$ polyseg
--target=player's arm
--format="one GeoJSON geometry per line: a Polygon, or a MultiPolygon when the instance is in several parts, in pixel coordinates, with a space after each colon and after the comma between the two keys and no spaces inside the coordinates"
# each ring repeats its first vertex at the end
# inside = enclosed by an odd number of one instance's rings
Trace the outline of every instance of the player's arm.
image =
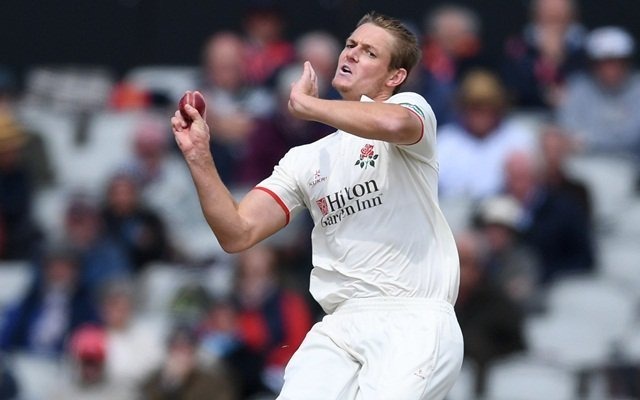
{"type": "Polygon", "coordinates": [[[210,135],[209,128],[204,119],[195,108],[188,105],[184,108],[194,122],[188,124],[178,110],[171,120],[173,132],[178,145],[184,156],[196,187],[203,213],[208,223],[223,249],[228,252],[238,252],[246,249],[274,233],[286,225],[286,217],[281,208],[271,196],[264,192],[255,190],[251,192],[238,204],[220,178],[210,151],[209,144],[210,135]]]}
{"type": "Polygon", "coordinates": [[[305,62],[303,72],[299,80],[293,83],[289,101],[289,108],[293,115],[301,119],[317,121],[361,137],[385,141],[397,144],[414,144],[421,138],[423,126],[420,117],[407,108],[396,104],[377,102],[368,102],[337,100],[325,100],[317,97],[317,78],[309,62],[305,62]]]}

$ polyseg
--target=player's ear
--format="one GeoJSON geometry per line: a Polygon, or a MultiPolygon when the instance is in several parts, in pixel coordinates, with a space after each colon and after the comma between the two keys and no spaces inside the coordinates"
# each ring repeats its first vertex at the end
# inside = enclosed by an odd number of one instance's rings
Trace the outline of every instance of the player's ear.
{"type": "Polygon", "coordinates": [[[400,68],[393,70],[391,75],[390,76],[387,81],[387,85],[391,87],[395,88],[401,85],[406,79],[408,74],[407,75],[407,70],[403,68],[400,68]]]}

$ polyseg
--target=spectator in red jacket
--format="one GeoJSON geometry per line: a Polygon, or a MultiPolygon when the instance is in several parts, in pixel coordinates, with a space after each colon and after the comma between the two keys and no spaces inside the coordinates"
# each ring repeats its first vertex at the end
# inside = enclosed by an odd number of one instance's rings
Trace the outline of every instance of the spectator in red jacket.
{"type": "Polygon", "coordinates": [[[277,394],[281,388],[285,366],[304,338],[312,323],[310,309],[303,296],[285,288],[279,280],[277,270],[278,258],[274,249],[265,245],[260,245],[242,253],[237,266],[236,292],[230,302],[219,302],[211,310],[203,328],[204,334],[203,341],[205,350],[229,363],[238,375],[243,389],[243,396],[248,397],[260,394],[277,394]]]}

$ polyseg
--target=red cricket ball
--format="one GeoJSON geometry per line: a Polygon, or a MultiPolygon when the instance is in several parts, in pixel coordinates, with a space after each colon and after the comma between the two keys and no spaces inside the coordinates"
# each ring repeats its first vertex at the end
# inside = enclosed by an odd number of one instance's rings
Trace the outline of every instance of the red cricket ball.
{"type": "Polygon", "coordinates": [[[193,106],[200,114],[200,115],[204,117],[205,110],[206,106],[205,100],[203,96],[200,92],[196,91],[195,92],[187,91],[182,97],[179,102],[178,107],[181,114],[185,121],[190,124],[192,121],[191,117],[188,114],[185,109],[186,104],[193,106]]]}

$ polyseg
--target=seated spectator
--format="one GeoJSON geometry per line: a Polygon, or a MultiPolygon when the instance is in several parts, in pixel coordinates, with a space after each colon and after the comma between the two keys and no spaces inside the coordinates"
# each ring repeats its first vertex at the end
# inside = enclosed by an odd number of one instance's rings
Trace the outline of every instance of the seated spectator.
{"type": "Polygon", "coordinates": [[[312,31],[301,36],[295,43],[296,55],[297,62],[289,67],[284,67],[280,69],[278,75],[274,77],[274,89],[279,91],[282,96],[283,87],[281,82],[282,78],[291,67],[298,68],[298,75],[296,76],[291,74],[291,78],[297,79],[300,75],[301,71],[299,69],[305,61],[309,61],[313,67],[318,79],[318,93],[320,98],[327,99],[336,99],[341,98],[339,94],[331,84],[337,68],[337,61],[343,45],[336,40],[332,35],[327,32],[321,31],[312,31]]]}
{"type": "Polygon", "coordinates": [[[211,313],[203,328],[205,350],[212,351],[218,355],[224,354],[226,361],[232,366],[239,376],[245,397],[261,394],[278,394],[282,386],[285,366],[306,335],[311,326],[311,312],[303,297],[283,287],[278,281],[276,268],[278,261],[275,251],[266,245],[260,245],[242,253],[238,262],[236,291],[233,300],[236,308],[234,313],[226,303],[218,303],[211,313]]]}
{"type": "Polygon", "coordinates": [[[99,327],[91,325],[81,327],[73,333],[69,342],[68,356],[69,360],[68,368],[63,376],[58,382],[58,386],[52,389],[49,397],[53,400],[80,399],[85,400],[110,400],[114,399],[125,400],[133,400],[137,398],[135,394],[130,393],[121,386],[115,384],[108,379],[106,372],[106,363],[107,355],[105,331],[99,327]]]}
{"type": "Polygon", "coordinates": [[[274,85],[274,79],[281,68],[292,62],[295,56],[295,48],[284,36],[285,25],[287,20],[283,14],[283,10],[276,6],[275,2],[253,1],[244,14],[242,21],[243,32],[246,45],[246,64],[248,81],[255,86],[270,86],[274,85]]]}
{"type": "Polygon", "coordinates": [[[95,294],[103,284],[111,280],[129,276],[133,271],[133,266],[125,248],[107,233],[97,205],[89,197],[78,194],[71,198],[67,206],[64,219],[65,239],[79,256],[81,265],[80,276],[81,282],[89,287],[95,294]]]}
{"type": "Polygon", "coordinates": [[[511,151],[533,149],[534,145],[533,137],[530,131],[516,122],[508,120],[508,107],[505,89],[494,74],[483,70],[477,70],[469,73],[463,80],[458,91],[459,121],[446,125],[439,129],[437,147],[440,169],[440,195],[444,197],[469,196],[477,199],[496,194],[501,190],[503,179],[503,164],[506,157],[511,151]]]}
{"type": "Polygon", "coordinates": [[[427,73],[439,82],[450,84],[459,82],[470,70],[489,66],[482,52],[481,27],[480,19],[473,10],[459,5],[446,4],[427,14],[424,24],[425,36],[423,41],[422,56],[422,66],[427,73]]]}
{"type": "Polygon", "coordinates": [[[634,41],[630,34],[621,28],[615,27],[603,27],[595,30],[589,34],[586,46],[587,53],[590,61],[590,68],[588,73],[577,76],[568,83],[566,97],[558,109],[558,119],[563,128],[578,141],[588,153],[610,154],[625,156],[635,160],[640,171],[640,115],[637,111],[637,104],[640,104],[640,75],[633,67],[634,41]]]}
{"type": "Polygon", "coordinates": [[[35,276],[27,293],[19,302],[9,308],[0,333],[0,349],[7,351],[19,350],[47,356],[57,356],[62,353],[63,345],[71,332],[83,324],[96,322],[98,318],[91,293],[80,280],[80,260],[75,252],[65,247],[52,247],[46,251],[41,268],[35,276]]]}
{"type": "Polygon", "coordinates": [[[151,374],[141,387],[142,398],[149,400],[233,400],[240,399],[234,382],[225,370],[220,367],[213,369],[204,368],[198,364],[196,353],[198,342],[196,337],[190,329],[179,328],[174,331],[169,339],[167,355],[162,366],[151,374]]]}
{"type": "Polygon", "coordinates": [[[577,21],[577,0],[535,0],[531,2],[530,20],[519,37],[508,38],[505,47],[505,61],[503,68],[505,82],[517,106],[522,107],[549,110],[557,106],[562,98],[566,78],[573,73],[582,70],[585,65],[583,45],[586,32],[583,26],[577,21]]]}
{"type": "Polygon", "coordinates": [[[210,232],[210,229],[203,217],[196,192],[189,173],[183,160],[170,150],[170,136],[165,118],[156,118],[150,117],[142,120],[134,129],[133,148],[134,158],[120,169],[135,176],[140,186],[141,203],[160,216],[167,229],[168,242],[173,246],[176,253],[174,257],[186,257],[192,253],[189,247],[191,240],[190,232],[210,232]]]}
{"type": "Polygon", "coordinates": [[[420,94],[426,99],[433,110],[436,117],[438,127],[455,121],[455,91],[457,84],[453,82],[443,82],[439,81],[419,64],[410,71],[410,72],[403,86],[403,90],[420,94]]]}
{"type": "Polygon", "coordinates": [[[524,316],[522,311],[502,290],[491,283],[487,278],[486,261],[481,237],[474,233],[468,232],[457,236],[456,240],[460,261],[460,283],[458,296],[455,309],[463,334],[465,345],[465,357],[476,363],[475,394],[481,398],[485,391],[487,376],[493,362],[504,356],[526,349],[523,331],[524,316]]]}
{"type": "Polygon", "coordinates": [[[291,85],[300,75],[301,69],[297,66],[284,69],[278,78],[277,93],[278,107],[274,114],[266,118],[258,119],[249,136],[242,159],[238,166],[236,173],[238,183],[246,187],[252,187],[270,175],[274,167],[290,148],[315,141],[336,130],[332,127],[313,121],[302,120],[292,116],[288,109],[288,104],[291,85]]]}
{"type": "Polygon", "coordinates": [[[593,213],[593,208],[591,196],[585,184],[568,174],[566,170],[566,162],[568,158],[575,150],[575,146],[570,137],[563,129],[556,125],[545,125],[540,132],[540,144],[543,160],[543,180],[546,186],[552,191],[559,191],[575,198],[580,202],[590,219],[592,219],[593,213]]]}
{"type": "Polygon", "coordinates": [[[164,352],[162,341],[163,333],[156,328],[146,324],[135,318],[135,289],[129,281],[114,281],[106,285],[100,303],[100,312],[103,323],[105,346],[105,375],[110,382],[120,387],[124,393],[129,393],[130,397],[134,398],[140,384],[152,371],[160,365],[164,352]]]}
{"type": "MultiPolygon", "coordinates": [[[[1,121],[5,116],[13,123],[14,127],[19,128],[25,138],[24,142],[20,147],[21,161],[29,172],[30,182],[34,190],[46,187],[54,183],[56,178],[42,133],[31,131],[19,122],[23,122],[20,116],[18,104],[20,100],[20,94],[18,90],[18,84],[16,75],[11,71],[0,66],[0,117],[1,121]]],[[[4,126],[5,122],[1,122],[0,126],[4,126]]],[[[0,137],[4,134],[0,133],[0,137]]]]}
{"type": "Polygon", "coordinates": [[[129,258],[133,263],[136,272],[142,271],[149,262],[154,261],[166,260],[170,259],[171,251],[165,230],[164,224],[159,215],[149,209],[143,204],[139,193],[140,189],[136,179],[131,174],[119,173],[112,177],[108,184],[105,203],[102,212],[106,230],[110,236],[120,243],[122,247],[126,249],[129,258]]]}
{"type": "Polygon", "coordinates": [[[29,170],[28,161],[25,156],[25,148],[28,142],[29,138],[10,114],[0,112],[0,222],[3,226],[3,238],[4,244],[0,252],[0,259],[29,259],[37,249],[40,241],[41,235],[32,217],[32,203],[34,192],[32,177],[29,170]]]}
{"type": "Polygon", "coordinates": [[[486,247],[485,276],[489,282],[502,290],[510,299],[513,303],[519,305],[523,311],[533,311],[537,306],[538,283],[540,272],[540,266],[536,256],[521,239],[519,227],[523,211],[517,201],[509,196],[500,195],[486,199],[481,203],[476,216],[476,225],[486,247]]]}
{"type": "Polygon", "coordinates": [[[211,37],[206,45],[204,55],[204,79],[203,92],[207,102],[207,116],[212,135],[211,142],[212,151],[220,175],[225,183],[233,185],[234,172],[243,153],[248,136],[255,126],[256,118],[265,117],[271,114],[275,106],[273,98],[269,92],[262,88],[251,86],[247,75],[245,57],[245,44],[239,36],[230,32],[220,32],[211,37]]]}
{"type": "Polygon", "coordinates": [[[505,188],[507,193],[517,200],[523,210],[523,216],[519,224],[525,242],[537,255],[541,264],[541,283],[547,283],[563,275],[589,272],[593,270],[595,262],[592,234],[589,217],[581,202],[573,196],[549,189],[542,179],[542,168],[532,154],[521,152],[513,152],[507,158],[505,164],[505,188]]]}

